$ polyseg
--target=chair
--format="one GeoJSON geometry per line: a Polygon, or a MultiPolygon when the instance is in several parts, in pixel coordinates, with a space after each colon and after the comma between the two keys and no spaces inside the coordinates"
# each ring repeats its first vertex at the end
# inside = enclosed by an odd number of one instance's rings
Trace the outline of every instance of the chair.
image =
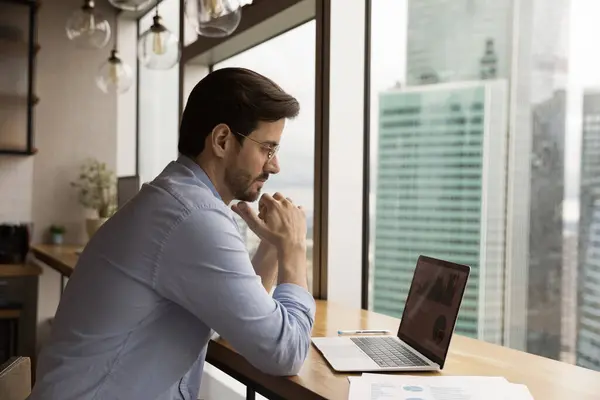
{"type": "Polygon", "coordinates": [[[25,400],[30,395],[31,389],[31,362],[29,357],[13,357],[0,366],[0,399],[5,400],[25,400]]]}

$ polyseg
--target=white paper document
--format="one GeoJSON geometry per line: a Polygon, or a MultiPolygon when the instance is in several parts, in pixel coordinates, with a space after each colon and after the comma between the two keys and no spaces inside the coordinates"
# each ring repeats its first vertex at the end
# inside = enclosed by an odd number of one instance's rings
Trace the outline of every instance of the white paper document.
{"type": "Polygon", "coordinates": [[[510,383],[503,377],[455,376],[425,376],[369,374],[365,374],[359,377],[349,377],[350,385],[349,400],[534,400],[525,386],[510,383]]]}

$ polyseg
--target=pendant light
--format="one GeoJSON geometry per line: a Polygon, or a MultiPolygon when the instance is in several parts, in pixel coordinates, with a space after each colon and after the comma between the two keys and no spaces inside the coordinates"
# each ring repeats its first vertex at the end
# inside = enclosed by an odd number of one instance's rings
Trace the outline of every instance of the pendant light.
{"type": "Polygon", "coordinates": [[[199,35],[207,37],[225,37],[231,35],[239,25],[242,14],[242,7],[252,3],[252,0],[186,0],[185,5],[185,13],[189,21],[199,35]]]}
{"type": "Polygon", "coordinates": [[[110,25],[107,19],[95,9],[95,4],[93,0],[84,0],[82,7],[73,12],[68,20],[65,27],[67,36],[78,48],[95,49],[100,49],[105,47],[109,41],[111,34],[110,25]]]}
{"type": "Polygon", "coordinates": [[[115,20],[115,35],[113,48],[107,61],[102,64],[98,71],[96,78],[96,84],[104,93],[111,94],[121,94],[127,92],[133,84],[133,75],[130,66],[123,62],[119,56],[117,47],[118,37],[118,14],[115,20]]]}
{"type": "Polygon", "coordinates": [[[124,11],[133,11],[137,12],[142,11],[148,8],[151,4],[153,0],[109,0],[109,3],[115,7],[124,11]]]}
{"type": "Polygon", "coordinates": [[[180,58],[181,52],[179,41],[177,37],[162,24],[162,19],[159,14],[158,5],[159,2],[157,0],[156,9],[156,13],[154,17],[152,26],[140,37],[138,45],[138,56],[142,64],[149,69],[156,70],[167,70],[176,65],[180,58]]]}

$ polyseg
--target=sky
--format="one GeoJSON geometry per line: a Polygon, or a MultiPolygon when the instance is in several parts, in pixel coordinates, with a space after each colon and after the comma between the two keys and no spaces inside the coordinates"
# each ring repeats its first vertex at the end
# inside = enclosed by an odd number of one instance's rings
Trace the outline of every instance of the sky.
{"type": "MultiPolygon", "coordinates": [[[[578,199],[581,135],[581,102],[584,88],[600,87],[600,54],[597,40],[600,36],[600,0],[571,0],[571,6],[567,32],[560,32],[559,36],[565,35],[568,39],[568,56],[569,68],[566,81],[568,97],[568,110],[565,152],[565,170],[566,198],[563,211],[565,221],[577,221],[579,213],[578,199]]],[[[406,73],[407,11],[407,0],[375,0],[372,7],[371,118],[371,182],[375,182],[376,177],[377,143],[377,118],[378,94],[392,87],[398,82],[404,82],[406,73]]],[[[536,4],[543,4],[548,7],[565,0],[536,0],[536,4]]],[[[371,205],[375,205],[373,189],[371,205]]]]}
{"type": "MultiPolygon", "coordinates": [[[[279,156],[282,172],[271,179],[264,188],[270,192],[281,191],[312,212],[313,203],[314,148],[315,22],[311,21],[216,65],[215,67],[236,66],[248,67],[273,79],[301,102],[300,117],[287,123],[279,156]]],[[[568,53],[569,69],[566,81],[568,96],[568,112],[565,156],[566,166],[566,200],[564,208],[564,219],[570,222],[578,218],[578,196],[581,136],[581,101],[584,88],[600,87],[600,54],[596,40],[600,35],[600,0],[571,0],[571,11],[567,31],[560,33],[568,38],[568,53]]],[[[371,101],[371,164],[372,182],[375,182],[377,159],[377,128],[378,94],[405,80],[406,69],[407,13],[407,0],[373,0],[372,5],[372,26],[371,101]]],[[[176,23],[175,9],[171,17],[169,7],[164,6],[163,12],[166,21],[176,23]]],[[[536,4],[550,5],[561,3],[566,0],[535,0],[536,4]]],[[[375,204],[373,192],[371,204],[375,204]]],[[[149,25],[150,17],[144,23],[149,25]]],[[[160,151],[163,145],[154,151],[160,151]]]]}
{"type": "Polygon", "coordinates": [[[278,156],[281,172],[271,177],[263,190],[273,193],[278,190],[312,214],[314,193],[314,149],[315,125],[315,58],[316,24],[313,20],[257,46],[215,65],[215,69],[235,66],[249,68],[270,78],[299,101],[301,110],[297,118],[286,123],[278,156]]]}

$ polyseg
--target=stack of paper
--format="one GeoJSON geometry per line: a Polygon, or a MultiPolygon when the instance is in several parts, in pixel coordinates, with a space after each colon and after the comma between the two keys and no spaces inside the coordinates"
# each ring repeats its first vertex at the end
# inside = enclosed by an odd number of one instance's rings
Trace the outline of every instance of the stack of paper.
{"type": "Polygon", "coordinates": [[[350,385],[349,400],[534,400],[526,386],[510,383],[503,377],[457,376],[426,376],[369,374],[364,374],[359,377],[349,377],[350,385]]]}

